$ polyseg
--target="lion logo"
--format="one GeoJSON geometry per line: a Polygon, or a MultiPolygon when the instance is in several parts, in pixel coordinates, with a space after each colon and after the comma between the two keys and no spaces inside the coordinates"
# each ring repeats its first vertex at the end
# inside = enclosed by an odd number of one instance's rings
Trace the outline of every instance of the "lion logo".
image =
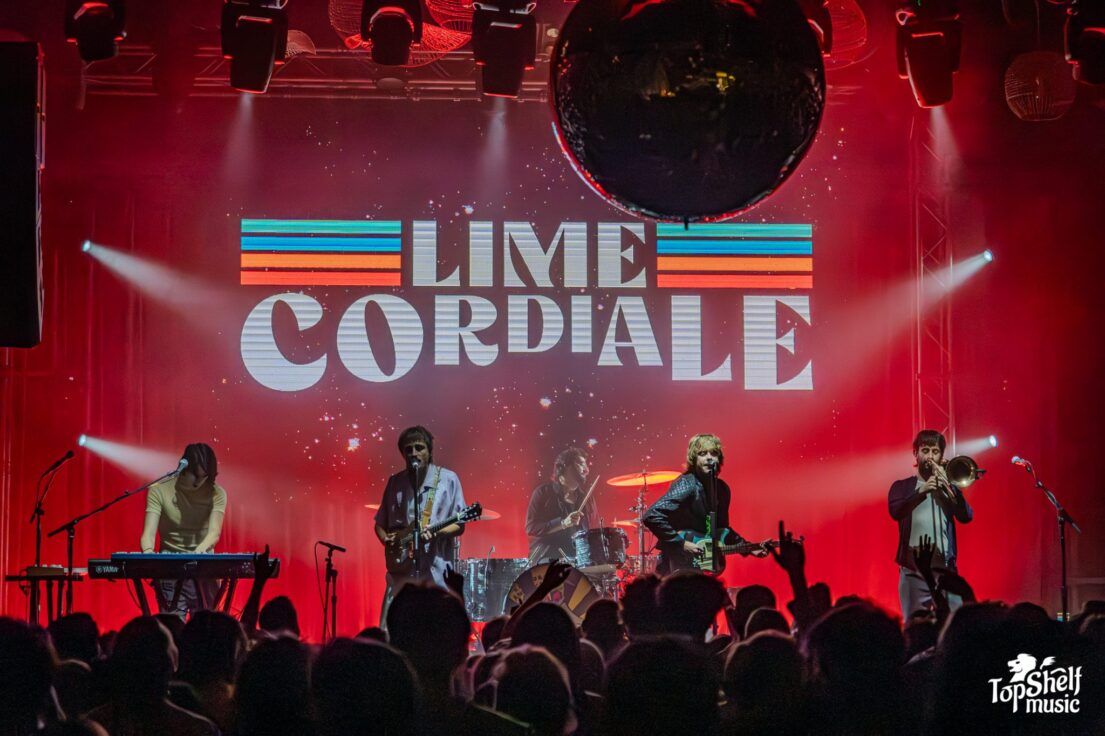
{"type": "MultiPolygon", "coordinates": [[[[1021,653],[1014,659],[1006,662],[1012,674],[1010,681],[1012,683],[1021,682],[1025,680],[1026,676],[1037,668],[1037,658],[1027,653],[1021,653]]],[[[1039,666],[1040,670],[1055,662],[1055,657],[1050,656],[1045,658],[1039,666]]]]}

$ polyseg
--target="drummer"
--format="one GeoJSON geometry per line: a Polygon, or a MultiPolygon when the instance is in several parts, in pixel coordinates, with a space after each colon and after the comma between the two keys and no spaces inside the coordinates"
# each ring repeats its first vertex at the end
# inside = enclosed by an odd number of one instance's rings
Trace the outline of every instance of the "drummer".
{"type": "Polygon", "coordinates": [[[587,456],[580,448],[570,447],[560,453],[555,461],[551,480],[533,489],[527,512],[526,527],[530,549],[529,560],[533,563],[555,558],[575,558],[575,549],[573,537],[578,531],[596,528],[599,518],[593,496],[583,504],[588,489],[586,485],[589,470],[587,456]]]}

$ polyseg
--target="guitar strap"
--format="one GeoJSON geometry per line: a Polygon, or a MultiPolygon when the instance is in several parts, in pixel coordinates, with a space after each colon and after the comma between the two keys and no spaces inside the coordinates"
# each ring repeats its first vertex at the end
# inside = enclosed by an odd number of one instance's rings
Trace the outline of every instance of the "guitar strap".
{"type": "Polygon", "coordinates": [[[429,526],[433,508],[433,504],[440,477],[440,467],[435,465],[435,472],[431,486],[427,495],[424,508],[422,510],[422,516],[420,528],[425,529],[429,526]]]}

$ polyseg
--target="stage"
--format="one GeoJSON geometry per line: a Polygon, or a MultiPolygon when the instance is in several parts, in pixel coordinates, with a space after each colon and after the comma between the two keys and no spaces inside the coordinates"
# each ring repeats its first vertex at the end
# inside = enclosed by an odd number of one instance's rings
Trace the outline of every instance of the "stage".
{"type": "MultiPolygon", "coordinates": [[[[41,43],[45,54],[47,95],[41,210],[44,309],[41,344],[0,351],[0,570],[14,574],[34,562],[36,481],[50,464],[72,449],[43,503],[43,533],[173,469],[188,443],[213,447],[228,505],[217,552],[252,553],[268,546],[282,568],[265,593],[293,598],[307,639],[322,634],[323,540],[337,545],[338,633],[350,635],[379,621],[386,580],[374,519],[389,477],[405,469],[397,443],[404,428],[422,424],[434,434],[433,462],[457,473],[464,499],[498,515],[469,523],[458,540],[461,573],[529,556],[525,516],[533,489],[550,479],[558,452],[576,446],[587,454],[600,527],[625,529],[628,559],[641,553],[636,527],[638,489],[605,481],[644,471],[684,471],[688,438],[710,432],[723,440],[732,527],[751,541],[775,538],[780,520],[805,542],[809,579],[898,612],[897,525],[887,512],[889,486],[915,473],[910,442],[922,427],[944,431],[952,455],[970,455],[987,473],[964,491],[975,517],[959,529],[959,569],[981,599],[1036,602],[1058,615],[1060,561],[1054,510],[1013,455],[1025,457],[1078,521],[1083,533],[1067,532],[1071,611],[1105,592],[1104,506],[1097,465],[1104,316],[1098,298],[1105,259],[1097,226],[1105,192],[1102,93],[1085,84],[1067,115],[1051,123],[1019,121],[1005,101],[1000,80],[1010,57],[1025,50],[1024,32],[1005,29],[999,8],[964,8],[963,61],[951,103],[923,110],[895,71],[894,14],[866,4],[865,34],[849,58],[826,64],[825,107],[816,139],[790,178],[761,203],[725,222],[658,222],[614,208],[576,174],[552,131],[545,35],[516,99],[480,96],[470,58],[452,48],[427,65],[392,75],[407,82],[395,93],[328,22],[325,3],[292,2],[290,23],[314,41],[277,70],[267,95],[232,91],[218,50],[217,7],[198,20],[190,84],[167,91],[150,70],[168,57],[153,13],[136,9],[118,58],[83,66],[55,21],[62,3],[10,3],[0,10],[0,25],[41,43]]],[[[73,564],[139,550],[146,498],[141,492],[76,525],[73,564]]],[[[103,629],[120,627],[140,610],[123,583],[85,578],[74,584],[73,610],[91,611],[103,629]]],[[[769,559],[732,557],[723,578],[729,587],[761,583],[788,601],[788,577],[769,559]]],[[[0,587],[0,614],[23,618],[28,601],[17,584],[0,587]]],[[[66,565],[65,531],[43,539],[42,563],[66,565]]],[[[668,487],[658,482],[643,491],[647,507],[668,487]]],[[[242,607],[248,586],[240,586],[230,610],[242,607]]]]}

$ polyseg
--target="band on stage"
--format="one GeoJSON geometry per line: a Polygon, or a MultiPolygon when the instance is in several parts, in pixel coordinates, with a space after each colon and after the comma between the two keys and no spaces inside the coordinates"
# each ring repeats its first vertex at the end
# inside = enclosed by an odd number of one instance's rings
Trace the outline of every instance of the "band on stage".
{"type": "MultiPolygon", "coordinates": [[[[587,452],[577,447],[564,448],[552,459],[547,480],[530,491],[524,526],[530,552],[526,558],[500,560],[489,557],[458,560],[460,538],[468,523],[500,517],[477,502],[468,506],[458,474],[434,460],[434,434],[421,424],[401,431],[397,443],[402,466],[387,479],[375,512],[374,529],[388,569],[380,624],[397,589],[407,581],[424,580],[445,587],[452,570],[467,574],[465,601],[474,620],[487,620],[506,611],[537,583],[549,562],[563,559],[575,568],[569,581],[575,602],[616,596],[632,578],[654,571],[663,576],[690,569],[720,575],[728,555],[766,557],[778,540],[749,541],[730,525],[735,501],[731,487],[721,476],[726,460],[721,439],[710,433],[695,434],[688,442],[682,471],[644,471],[610,478],[602,486],[592,474],[587,452]],[[630,518],[607,522],[599,513],[599,499],[612,488],[637,489],[638,499],[630,518]],[[650,506],[644,502],[650,486],[668,486],[650,506]],[[629,555],[631,534],[637,539],[638,551],[629,555]]],[[[934,574],[954,578],[958,564],[957,525],[971,522],[974,513],[963,492],[981,473],[971,459],[964,456],[945,461],[946,438],[935,430],[921,430],[913,440],[914,474],[892,483],[888,495],[889,516],[898,525],[897,564],[902,618],[934,606],[930,591],[934,574]]],[[[139,544],[142,555],[121,553],[97,567],[100,577],[130,577],[115,558],[150,558],[150,564],[160,564],[174,555],[185,555],[193,566],[206,558],[248,557],[216,554],[228,503],[227,491],[217,483],[218,461],[211,446],[198,442],[185,447],[179,469],[147,487],[145,519],[139,544]]],[[[159,610],[185,617],[195,610],[212,606],[226,591],[226,583],[194,571],[184,576],[168,566],[164,575],[151,582],[159,610]]],[[[951,609],[962,603],[951,586],[945,595],[951,609]]]]}

